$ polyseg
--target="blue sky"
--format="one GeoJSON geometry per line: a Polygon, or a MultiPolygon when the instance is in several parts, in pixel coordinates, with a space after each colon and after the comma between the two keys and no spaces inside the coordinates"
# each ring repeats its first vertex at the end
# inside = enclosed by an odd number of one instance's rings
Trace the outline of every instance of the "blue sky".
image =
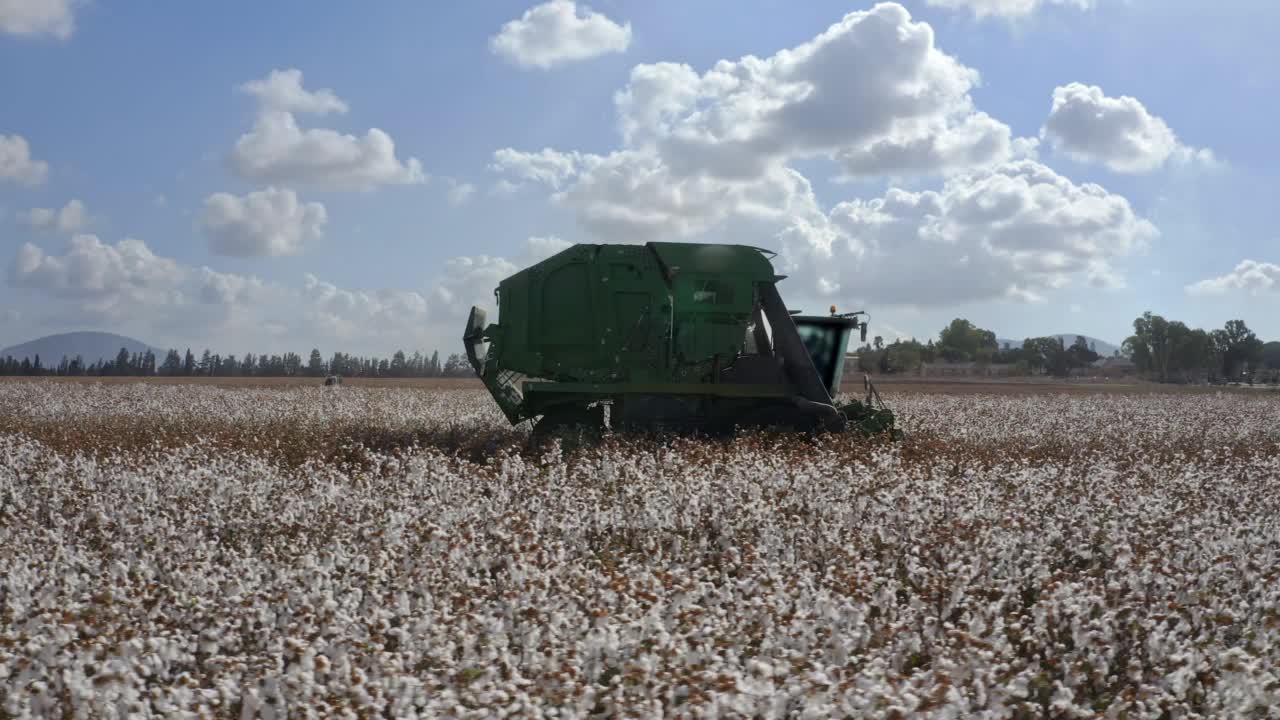
{"type": "Polygon", "coordinates": [[[303,2],[191,4],[13,0],[0,13],[0,346],[75,328],[119,331],[158,345],[209,347],[222,351],[456,349],[465,312],[507,274],[572,242],[731,241],[780,249],[788,276],[782,291],[794,307],[867,307],[877,334],[931,336],[957,314],[1008,337],[1078,331],[1119,343],[1145,308],[1207,328],[1242,317],[1265,339],[1280,339],[1280,241],[1275,130],[1280,4],[1231,0],[1211,5],[1180,0],[905,0],[898,4],[815,2],[382,3],[317,5],[303,2]]]}

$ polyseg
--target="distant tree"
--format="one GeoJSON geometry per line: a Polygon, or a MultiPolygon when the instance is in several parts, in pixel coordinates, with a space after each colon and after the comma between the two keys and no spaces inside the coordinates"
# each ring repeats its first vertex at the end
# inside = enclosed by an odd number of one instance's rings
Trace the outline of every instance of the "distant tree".
{"type": "Polygon", "coordinates": [[[1134,321],[1135,333],[1124,341],[1122,352],[1133,360],[1139,371],[1160,382],[1182,382],[1201,381],[1215,377],[1238,378],[1244,370],[1255,371],[1265,364],[1264,345],[1241,320],[1230,320],[1224,328],[1207,332],[1201,329],[1191,328],[1182,322],[1163,318],[1148,311],[1134,321]]]}
{"type": "Polygon", "coordinates": [[[923,346],[914,339],[909,340],[897,340],[884,348],[883,355],[888,371],[898,373],[909,373],[918,370],[922,362],[923,346]]]}
{"type": "Polygon", "coordinates": [[[165,358],[159,369],[159,374],[167,376],[174,376],[181,373],[182,365],[181,357],[176,349],[170,349],[166,354],[165,358]]]}
{"type": "Polygon", "coordinates": [[[966,319],[956,318],[940,332],[937,348],[940,355],[949,362],[958,362],[978,359],[980,349],[991,351],[985,356],[989,359],[998,346],[994,332],[978,328],[966,319]]]}
{"type": "Polygon", "coordinates": [[[1169,369],[1173,351],[1173,345],[1170,339],[1169,321],[1148,311],[1134,321],[1135,334],[1124,341],[1124,346],[1137,366],[1139,370],[1150,374],[1160,382],[1166,382],[1169,378],[1169,369]]]}
{"type": "Polygon", "coordinates": [[[318,377],[325,374],[325,368],[323,359],[319,350],[313,348],[310,354],[307,366],[307,374],[313,377],[318,377]]]}
{"type": "Polygon", "coordinates": [[[113,373],[117,375],[126,375],[130,373],[130,365],[131,359],[130,354],[127,349],[122,347],[117,354],[113,367],[113,373]]]}
{"type": "Polygon", "coordinates": [[[1052,373],[1056,367],[1058,350],[1060,346],[1060,341],[1057,337],[1047,337],[1025,338],[1023,345],[1023,358],[1030,370],[1035,373],[1046,372],[1052,373]]]}
{"type": "Polygon", "coordinates": [[[1071,347],[1066,350],[1068,366],[1073,369],[1082,368],[1090,365],[1098,359],[1098,354],[1087,341],[1083,336],[1077,336],[1071,347]]]}
{"type": "Polygon", "coordinates": [[[1264,344],[1262,348],[1260,360],[1263,367],[1273,370],[1280,370],[1280,341],[1271,341],[1264,344]]]}
{"type": "Polygon", "coordinates": [[[1014,346],[1007,342],[1005,342],[1000,350],[994,354],[992,362],[1007,365],[1018,365],[1023,373],[1025,375],[1029,367],[1026,361],[1026,353],[1022,346],[1014,346]]]}
{"type": "MultiPolygon", "coordinates": [[[[36,356],[28,358],[0,357],[0,375],[44,375],[75,376],[132,375],[136,376],[159,375],[168,376],[199,375],[208,377],[321,375],[335,373],[348,376],[391,377],[472,377],[473,371],[464,354],[452,354],[442,364],[438,350],[428,354],[417,351],[411,356],[397,350],[390,358],[362,357],[338,352],[326,363],[317,349],[310,353],[305,364],[301,356],[292,352],[276,355],[245,353],[241,359],[234,354],[222,355],[206,348],[198,358],[189,347],[182,353],[175,349],[166,350],[162,360],[150,349],[132,353],[122,347],[113,360],[98,360],[88,365],[80,355],[73,358],[63,356],[56,365],[46,365],[46,359],[36,356]]],[[[900,340],[873,351],[869,345],[862,347],[863,363],[869,358],[884,362],[884,372],[906,372],[916,369],[921,361],[930,354],[935,346],[900,340]]]]}
{"type": "MultiPolygon", "coordinates": [[[[1188,329],[1184,332],[1180,329],[1174,329],[1172,333],[1173,349],[1172,366],[1182,382],[1202,381],[1215,372],[1220,363],[1217,357],[1216,345],[1208,332],[1198,329],[1188,329]]],[[[1175,323],[1170,326],[1176,325],[1181,326],[1183,323],[1175,323]]]]}
{"type": "Polygon", "coordinates": [[[923,363],[932,363],[937,361],[938,355],[937,347],[933,340],[929,339],[927,343],[923,347],[921,351],[921,359],[923,363]]]}
{"type": "Polygon", "coordinates": [[[1228,378],[1236,378],[1247,368],[1251,371],[1258,366],[1262,358],[1264,345],[1242,320],[1229,320],[1222,330],[1214,331],[1213,337],[1222,361],[1223,375],[1228,378]]]}
{"type": "Polygon", "coordinates": [[[467,360],[461,354],[451,354],[446,361],[443,373],[445,377],[463,377],[474,374],[467,360]]]}

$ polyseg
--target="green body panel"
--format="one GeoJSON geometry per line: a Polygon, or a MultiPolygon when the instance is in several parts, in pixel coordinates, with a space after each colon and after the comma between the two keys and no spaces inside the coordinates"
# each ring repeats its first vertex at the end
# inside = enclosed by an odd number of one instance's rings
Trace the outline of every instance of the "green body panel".
{"type": "MultiPolygon", "coordinates": [[[[773,267],[758,249],[743,246],[652,243],[645,245],[577,245],[501,281],[497,291],[501,325],[492,325],[484,332],[491,342],[487,365],[524,376],[565,383],[650,384],[687,382],[712,370],[718,354],[726,365],[741,349],[747,320],[752,310],[754,283],[773,281],[773,267]]],[[[532,396],[517,414],[525,417],[539,413],[532,396]]]]}

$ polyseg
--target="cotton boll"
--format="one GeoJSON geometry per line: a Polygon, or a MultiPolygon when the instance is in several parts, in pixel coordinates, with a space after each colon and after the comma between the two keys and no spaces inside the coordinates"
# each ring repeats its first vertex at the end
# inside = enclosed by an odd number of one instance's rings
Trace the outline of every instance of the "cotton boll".
{"type": "MultiPolygon", "coordinates": [[[[1056,398],[903,397],[900,416],[958,438],[948,427],[983,428],[963,443],[942,443],[907,460],[891,448],[868,452],[839,440],[800,450],[784,440],[734,441],[714,451],[688,441],[656,449],[617,444],[576,456],[566,449],[543,465],[508,448],[509,473],[426,447],[400,454],[368,448],[354,454],[360,467],[268,462],[267,450],[201,446],[72,458],[34,440],[0,435],[0,456],[32,484],[0,484],[24,513],[53,501],[68,509],[68,524],[17,524],[17,559],[0,558],[23,636],[0,653],[7,683],[19,658],[31,663],[19,677],[51,678],[122,709],[132,703],[217,714],[276,692],[295,705],[338,715],[337,705],[438,717],[466,704],[496,713],[551,706],[667,709],[681,686],[687,706],[723,712],[870,716],[889,707],[918,708],[930,698],[932,716],[1002,717],[1026,701],[1050,657],[1063,678],[1049,689],[1060,707],[1090,708],[1090,691],[1119,682],[1142,692],[1131,713],[1193,693],[1221,716],[1265,704],[1276,631],[1265,624],[1278,599],[1264,588],[1278,556],[1264,545],[1267,501],[1280,470],[1273,453],[1195,449],[1244,437],[1275,443],[1271,406],[1241,404],[1239,425],[1204,424],[1204,398],[1174,403],[1163,397],[1056,398]],[[108,638],[124,627],[147,630],[100,665],[130,680],[120,683],[46,671],[84,665],[63,647],[81,636],[108,638]],[[1087,440],[1091,455],[1053,454],[1043,437],[1066,428],[1087,440]],[[94,523],[108,533],[97,551],[70,532],[94,523]],[[1172,437],[1184,449],[1168,456],[1142,448],[1172,437]],[[1113,410],[1125,414],[1126,439],[1117,442],[1113,410]],[[1134,681],[1129,672],[1121,647],[1140,656],[1134,681]],[[1215,482],[1224,472],[1256,479],[1250,484],[1215,482]],[[609,472],[621,487],[607,492],[598,479],[609,472]],[[716,681],[704,698],[688,690],[716,681]]],[[[316,434],[338,422],[387,429],[414,427],[423,418],[468,418],[500,428],[501,417],[415,395],[355,387],[317,412],[306,391],[145,386],[54,388],[28,402],[27,387],[0,385],[0,408],[22,408],[30,424],[50,401],[82,427],[109,421],[208,427],[215,408],[245,429],[269,417],[316,434]],[[136,404],[113,417],[122,398],[136,404]]],[[[476,408],[488,408],[486,395],[463,393],[476,408]]]]}

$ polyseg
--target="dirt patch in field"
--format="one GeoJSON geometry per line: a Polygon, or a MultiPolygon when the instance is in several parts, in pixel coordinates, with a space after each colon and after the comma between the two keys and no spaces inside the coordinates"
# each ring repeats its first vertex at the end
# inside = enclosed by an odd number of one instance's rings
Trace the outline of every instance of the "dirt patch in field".
{"type": "MultiPolygon", "coordinates": [[[[1190,394],[1236,393],[1254,395],[1261,393],[1280,393],[1280,387],[1247,387],[1182,385],[1162,384],[1130,379],[1110,381],[1090,380],[998,379],[957,379],[872,377],[872,381],[879,392],[887,398],[897,394],[968,394],[1023,395],[1058,394],[1073,395],[1121,394],[1128,395],[1165,394],[1181,395],[1190,394]]],[[[841,386],[844,393],[855,396],[863,392],[863,382],[859,377],[855,380],[851,378],[841,386]]]]}
{"type": "MultiPolygon", "coordinates": [[[[36,382],[119,385],[136,384],[161,385],[189,385],[231,388],[324,387],[324,378],[310,377],[220,377],[157,376],[153,377],[122,376],[62,377],[50,376],[46,377],[0,377],[0,382],[36,382]]],[[[474,390],[484,387],[478,378],[349,378],[343,377],[342,386],[373,388],[389,388],[447,390],[474,390]]]]}
{"type": "MultiPolygon", "coordinates": [[[[885,397],[900,393],[1021,395],[1050,394],[1089,395],[1102,393],[1129,394],[1173,394],[1230,392],[1254,395],[1273,392],[1280,394],[1280,388],[1168,385],[1128,379],[1110,381],[1092,380],[1062,380],[1038,378],[1012,378],[1004,379],[982,378],[910,378],[873,376],[872,381],[885,397]]],[[[0,377],[0,383],[23,382],[122,385],[135,384],[158,385],[189,385],[225,388],[299,388],[323,386],[324,378],[304,377],[124,377],[0,377]]],[[[343,387],[437,390],[479,390],[484,387],[478,378],[343,378],[343,387]]],[[[860,375],[847,376],[841,391],[852,396],[862,395],[863,385],[860,375]]]]}

